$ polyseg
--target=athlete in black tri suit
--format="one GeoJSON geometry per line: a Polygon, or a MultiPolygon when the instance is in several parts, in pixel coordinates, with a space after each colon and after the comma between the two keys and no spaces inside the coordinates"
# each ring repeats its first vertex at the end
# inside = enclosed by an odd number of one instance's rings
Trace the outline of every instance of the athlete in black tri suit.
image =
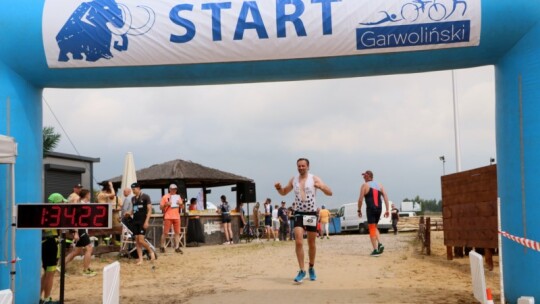
{"type": "Polygon", "coordinates": [[[381,199],[383,198],[386,206],[386,210],[384,217],[389,217],[389,201],[386,193],[382,185],[373,181],[373,173],[369,170],[362,174],[365,182],[361,187],[358,202],[358,214],[361,219],[362,215],[361,209],[365,199],[366,204],[366,212],[370,237],[373,249],[371,256],[379,256],[384,251],[384,247],[379,240],[379,232],[377,227],[382,211],[382,204],[381,199]]]}

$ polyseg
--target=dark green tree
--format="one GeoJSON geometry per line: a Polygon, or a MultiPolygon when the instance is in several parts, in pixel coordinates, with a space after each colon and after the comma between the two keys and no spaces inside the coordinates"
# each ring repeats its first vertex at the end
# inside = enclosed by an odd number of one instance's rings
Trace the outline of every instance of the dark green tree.
{"type": "Polygon", "coordinates": [[[54,127],[46,126],[43,129],[43,153],[50,152],[54,150],[57,146],[60,140],[61,136],[61,135],[55,132],[54,127]]]}

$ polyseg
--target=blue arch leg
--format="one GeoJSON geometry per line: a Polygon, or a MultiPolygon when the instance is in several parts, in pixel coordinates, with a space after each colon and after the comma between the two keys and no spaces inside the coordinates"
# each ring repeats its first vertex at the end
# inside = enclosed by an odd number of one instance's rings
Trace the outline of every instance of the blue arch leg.
{"type": "MultiPolygon", "coordinates": [[[[15,199],[17,203],[31,203],[42,202],[43,193],[42,180],[42,113],[41,90],[30,85],[0,62],[0,134],[6,134],[9,128],[10,136],[14,137],[19,145],[18,154],[15,166],[15,199]],[[7,112],[7,101],[9,97],[10,116],[7,112]]],[[[41,230],[21,230],[16,232],[16,252],[21,261],[17,263],[15,278],[15,303],[39,303],[40,283],[41,253],[40,251],[41,230]]],[[[0,242],[2,250],[0,256],[2,260],[11,258],[11,227],[5,221],[6,216],[11,220],[11,214],[6,214],[6,170],[0,170],[0,227],[1,231],[0,242]],[[6,244],[8,249],[4,251],[6,244]]],[[[10,266],[0,265],[0,289],[10,289],[10,266]]]]}
{"type": "MultiPolygon", "coordinates": [[[[540,241],[540,226],[538,222],[540,215],[540,83],[540,25],[536,25],[496,66],[496,83],[497,87],[496,120],[498,168],[498,187],[501,200],[501,215],[502,230],[514,235],[540,241]]],[[[519,296],[532,296],[540,300],[540,290],[538,283],[540,279],[540,252],[529,249],[515,242],[503,238],[503,268],[505,296],[510,303],[516,303],[519,296]]]]}

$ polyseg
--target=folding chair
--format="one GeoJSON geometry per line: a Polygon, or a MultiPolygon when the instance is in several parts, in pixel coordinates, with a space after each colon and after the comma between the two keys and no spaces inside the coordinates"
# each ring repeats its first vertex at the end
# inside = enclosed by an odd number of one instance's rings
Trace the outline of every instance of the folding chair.
{"type": "MultiPolygon", "coordinates": [[[[174,231],[172,227],[171,228],[168,233],[166,238],[165,247],[173,247],[174,245],[174,231]]],[[[180,231],[179,246],[185,248],[186,246],[186,227],[180,227],[180,231]]]]}
{"type": "MultiPolygon", "coordinates": [[[[137,257],[136,248],[136,243],[135,238],[133,233],[128,226],[130,223],[122,221],[122,225],[121,246],[119,254],[120,256],[129,258],[133,257],[137,257]]],[[[157,260],[157,253],[154,246],[145,236],[144,240],[149,246],[153,252],[157,260]]],[[[143,247],[143,255],[146,254],[148,259],[150,259],[150,253],[143,247]]]]}

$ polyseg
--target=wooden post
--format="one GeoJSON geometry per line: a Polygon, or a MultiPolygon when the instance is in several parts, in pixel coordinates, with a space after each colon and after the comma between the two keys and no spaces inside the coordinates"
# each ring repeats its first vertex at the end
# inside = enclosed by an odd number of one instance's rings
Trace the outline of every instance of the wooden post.
{"type": "Polygon", "coordinates": [[[418,237],[421,241],[423,239],[422,234],[423,232],[422,231],[424,227],[424,218],[422,215],[419,220],[419,222],[418,237]]]}
{"type": "Polygon", "coordinates": [[[485,257],[486,263],[488,267],[487,267],[489,271],[493,271],[494,266],[493,263],[493,257],[492,252],[493,254],[493,249],[489,248],[485,248],[485,257]]]}
{"type": "Polygon", "coordinates": [[[452,246],[446,246],[447,250],[447,260],[453,260],[453,255],[452,246]]]}
{"type": "Polygon", "coordinates": [[[431,245],[430,234],[431,230],[431,226],[430,217],[428,217],[426,218],[425,229],[425,238],[426,254],[429,255],[431,254],[430,245],[431,245]]]}

